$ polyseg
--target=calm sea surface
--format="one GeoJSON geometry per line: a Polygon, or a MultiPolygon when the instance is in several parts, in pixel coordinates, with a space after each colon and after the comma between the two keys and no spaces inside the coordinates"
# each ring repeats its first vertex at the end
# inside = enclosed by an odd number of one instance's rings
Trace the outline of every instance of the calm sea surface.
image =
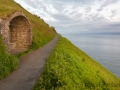
{"type": "Polygon", "coordinates": [[[63,35],[68,39],[72,42],[72,43],[78,47],[90,56],[98,62],[101,63],[101,64],[115,75],[120,78],[120,35],[63,35]]]}

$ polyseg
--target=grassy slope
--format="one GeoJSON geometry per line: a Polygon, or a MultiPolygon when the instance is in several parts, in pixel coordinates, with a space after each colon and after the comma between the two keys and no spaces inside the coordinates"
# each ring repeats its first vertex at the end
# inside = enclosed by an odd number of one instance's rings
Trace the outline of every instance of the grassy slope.
{"type": "MultiPolygon", "coordinates": [[[[12,0],[0,0],[0,18],[4,18],[3,19],[7,17],[8,16],[10,16],[13,12],[20,11],[24,12],[29,19],[33,28],[32,31],[33,29],[33,41],[31,47],[30,46],[29,51],[32,50],[36,49],[42,46],[52,39],[52,37],[53,39],[55,35],[55,31],[51,28],[50,28],[48,24],[47,24],[41,19],[40,19],[34,15],[31,14],[20,6],[20,5],[16,3],[12,0]]],[[[0,79],[1,79],[7,75],[17,66],[18,60],[17,61],[16,56],[12,56],[7,53],[4,45],[0,36],[0,79]],[[10,63],[12,64],[7,64],[10,63]],[[12,67],[13,69],[10,68],[12,67]]],[[[21,54],[17,57],[19,57],[23,54],[21,54]]]]}
{"type": "Polygon", "coordinates": [[[6,76],[17,67],[18,63],[18,59],[16,57],[9,55],[6,51],[6,49],[3,43],[2,44],[2,39],[0,36],[0,79],[6,76]]]}
{"type": "Polygon", "coordinates": [[[44,70],[42,74],[35,85],[34,90],[120,90],[120,80],[113,75],[113,74],[108,71],[98,63],[83,52],[66,39],[62,37],[60,37],[58,42],[50,56],[44,68],[44,70]]]}
{"type": "Polygon", "coordinates": [[[4,18],[12,14],[13,12],[20,11],[24,12],[29,19],[32,25],[33,29],[33,43],[31,48],[34,49],[38,48],[38,47],[43,45],[47,42],[54,37],[55,33],[52,28],[50,28],[48,24],[47,24],[41,19],[40,19],[37,17],[33,15],[24,9],[18,4],[17,4],[12,0],[0,0],[0,18],[4,18]]]}

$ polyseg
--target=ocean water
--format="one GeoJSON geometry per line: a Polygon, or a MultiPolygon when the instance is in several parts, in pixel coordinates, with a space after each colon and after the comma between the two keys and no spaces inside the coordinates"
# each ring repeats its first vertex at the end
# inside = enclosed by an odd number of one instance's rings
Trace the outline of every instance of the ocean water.
{"type": "Polygon", "coordinates": [[[98,62],[103,66],[106,68],[116,76],[119,78],[120,78],[120,35],[62,35],[64,36],[68,39],[75,45],[87,54],[98,62]]]}

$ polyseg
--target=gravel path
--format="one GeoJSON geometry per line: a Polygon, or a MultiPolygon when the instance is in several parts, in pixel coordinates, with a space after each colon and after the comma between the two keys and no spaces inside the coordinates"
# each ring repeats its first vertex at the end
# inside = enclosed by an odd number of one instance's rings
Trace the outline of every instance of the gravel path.
{"type": "Polygon", "coordinates": [[[33,87],[36,81],[40,75],[43,69],[44,65],[46,61],[46,60],[50,54],[58,39],[58,37],[57,35],[54,39],[41,48],[32,52],[28,53],[27,55],[20,59],[19,66],[17,70],[16,70],[7,77],[4,79],[0,81],[0,90],[32,90],[33,87]]]}

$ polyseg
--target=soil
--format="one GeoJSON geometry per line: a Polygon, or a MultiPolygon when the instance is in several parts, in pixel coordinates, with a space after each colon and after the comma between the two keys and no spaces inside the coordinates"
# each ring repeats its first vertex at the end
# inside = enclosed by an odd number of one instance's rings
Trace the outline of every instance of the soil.
{"type": "Polygon", "coordinates": [[[58,39],[58,36],[55,37],[55,38],[44,46],[36,50],[29,53],[23,57],[18,61],[20,61],[19,64],[18,68],[7,77],[4,79],[0,81],[0,90],[32,90],[33,87],[36,81],[42,72],[44,67],[44,65],[51,52],[55,45],[58,39]]]}

